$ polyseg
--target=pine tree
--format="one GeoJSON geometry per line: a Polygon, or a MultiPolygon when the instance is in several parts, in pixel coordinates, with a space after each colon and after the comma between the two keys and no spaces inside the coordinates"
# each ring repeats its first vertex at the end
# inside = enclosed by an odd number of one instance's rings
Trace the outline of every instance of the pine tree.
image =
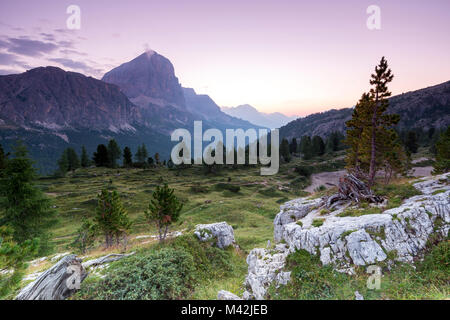
{"type": "Polygon", "coordinates": [[[97,150],[98,151],[94,152],[93,159],[94,162],[97,167],[104,167],[108,166],[109,162],[108,155],[108,151],[107,147],[103,144],[101,144],[97,146],[97,150]]]}
{"type": "Polygon", "coordinates": [[[383,144],[383,161],[380,168],[384,173],[385,184],[388,184],[393,177],[399,174],[405,176],[406,176],[411,168],[411,160],[410,153],[406,151],[404,147],[400,142],[396,133],[392,131],[387,133],[392,135],[386,139],[386,143],[383,144]]]}
{"type": "Polygon", "coordinates": [[[89,167],[90,163],[89,157],[85,147],[83,146],[82,145],[81,158],[81,167],[85,168],[89,167]]]}
{"type": "Polygon", "coordinates": [[[148,152],[145,144],[142,144],[142,151],[143,161],[144,163],[146,158],[147,159],[149,155],[149,153],[148,152]]]}
{"type": "Polygon", "coordinates": [[[104,188],[98,196],[98,205],[97,205],[95,218],[96,228],[104,235],[106,247],[111,247],[114,243],[114,239],[118,245],[121,237],[126,238],[127,232],[131,226],[131,222],[125,209],[120,199],[119,194],[115,191],[110,192],[104,188]]]}
{"type": "Polygon", "coordinates": [[[147,220],[151,223],[155,223],[158,229],[159,233],[159,240],[164,241],[167,235],[167,232],[170,225],[178,220],[183,205],[177,198],[174,194],[174,189],[169,188],[166,183],[163,187],[157,186],[155,191],[152,195],[153,199],[150,201],[148,209],[145,213],[147,220]]]}
{"type": "MultiPolygon", "coordinates": [[[[373,186],[376,173],[384,167],[390,157],[390,153],[398,140],[398,136],[392,127],[399,122],[399,116],[392,114],[385,114],[389,104],[388,97],[392,94],[388,91],[387,84],[392,81],[393,76],[385,58],[383,57],[371,77],[370,83],[373,87],[371,88],[369,93],[364,93],[355,108],[351,119],[346,124],[348,129],[346,143],[350,148],[347,154],[347,166],[348,170],[353,171],[361,177],[366,178],[369,186],[373,186]]],[[[398,154],[398,159],[405,159],[403,155],[398,154]]],[[[401,148],[397,148],[397,153],[403,152],[401,148]]]]}
{"type": "Polygon", "coordinates": [[[69,171],[74,171],[80,167],[80,161],[76,152],[73,148],[68,148],[63,151],[63,152],[60,159],[59,158],[58,163],[59,168],[58,170],[60,174],[64,175],[69,171]]]}
{"type": "Polygon", "coordinates": [[[48,229],[55,223],[54,216],[55,212],[51,207],[50,201],[35,184],[37,175],[28,156],[27,149],[20,144],[15,147],[14,158],[9,160],[0,181],[0,208],[4,209],[0,212],[0,225],[6,225],[12,228],[13,232],[13,240],[19,244],[29,240],[33,240],[39,238],[40,243],[39,248],[39,253],[44,254],[50,250],[49,236],[48,229]]]}
{"type": "Polygon", "coordinates": [[[142,158],[142,150],[140,145],[139,147],[138,145],[137,150],[134,157],[135,157],[135,162],[137,163],[141,163],[140,161],[142,158]]]}
{"type": "Polygon", "coordinates": [[[323,140],[320,136],[314,136],[312,140],[312,152],[314,156],[322,156],[325,152],[325,144],[323,140]]]}
{"type": "Polygon", "coordinates": [[[132,158],[132,154],[130,149],[129,147],[125,147],[123,151],[123,165],[124,167],[129,168],[133,166],[132,158]]]}
{"type": "Polygon", "coordinates": [[[415,132],[413,131],[408,131],[406,138],[405,145],[407,150],[411,153],[417,153],[418,148],[417,137],[415,132]]]}
{"type": "Polygon", "coordinates": [[[430,141],[430,145],[429,149],[430,153],[432,153],[435,157],[437,153],[436,144],[439,139],[442,132],[439,131],[441,130],[435,130],[432,137],[430,141]]]}
{"type": "Polygon", "coordinates": [[[392,96],[388,89],[387,85],[392,81],[394,76],[389,68],[386,60],[383,56],[379,64],[375,69],[375,73],[371,75],[370,85],[374,86],[370,89],[370,96],[372,103],[368,104],[371,108],[370,112],[371,120],[370,131],[366,131],[362,133],[370,137],[370,151],[369,174],[368,180],[369,186],[373,185],[377,169],[377,145],[382,144],[381,139],[377,139],[377,136],[381,136],[392,126],[398,123],[399,119],[399,115],[390,115],[384,114],[388,107],[389,103],[388,97],[392,96]]]}
{"type": "Polygon", "coordinates": [[[64,150],[59,160],[58,161],[58,170],[56,174],[63,176],[68,172],[69,164],[67,149],[65,150],[64,150]]]}
{"type": "Polygon", "coordinates": [[[7,162],[7,157],[10,155],[5,153],[0,143],[0,175],[3,169],[4,170],[6,168],[7,162]]]}
{"type": "Polygon", "coordinates": [[[93,245],[97,234],[97,227],[94,223],[89,220],[85,219],[82,223],[81,227],[77,231],[77,235],[74,241],[72,242],[71,247],[77,249],[80,253],[85,254],[88,249],[93,245]]]}
{"type": "Polygon", "coordinates": [[[79,168],[80,168],[80,161],[78,156],[76,152],[73,148],[68,148],[67,150],[69,167],[68,168],[69,171],[74,171],[79,168]]]}
{"type": "Polygon", "coordinates": [[[313,155],[311,138],[308,136],[304,136],[301,138],[300,145],[300,151],[303,155],[303,159],[307,160],[311,159],[313,155]]]}
{"type": "Polygon", "coordinates": [[[284,161],[289,162],[291,158],[290,151],[289,143],[287,139],[283,138],[281,143],[280,145],[280,149],[279,151],[281,156],[283,157],[284,161]]]}
{"type": "Polygon", "coordinates": [[[290,147],[290,153],[292,154],[297,153],[297,150],[298,146],[296,138],[294,138],[291,140],[290,147]]]}
{"type": "Polygon", "coordinates": [[[326,148],[327,152],[331,153],[334,152],[341,150],[343,147],[343,143],[344,137],[342,133],[337,131],[334,131],[327,137],[326,142],[326,148]]]}
{"type": "Polygon", "coordinates": [[[434,165],[434,169],[433,173],[435,174],[444,173],[450,171],[450,126],[443,132],[436,143],[436,160],[434,165]]]}
{"type": "Polygon", "coordinates": [[[38,239],[31,240],[27,240],[18,244],[13,238],[14,233],[12,229],[5,226],[0,226],[0,271],[6,271],[13,270],[13,272],[0,272],[0,299],[5,299],[13,292],[18,289],[19,285],[22,280],[25,270],[27,266],[25,262],[27,258],[32,257],[36,252],[39,245],[38,239]]]}
{"type": "Polygon", "coordinates": [[[148,153],[145,144],[142,144],[142,146],[138,146],[138,147],[137,151],[135,155],[136,161],[137,162],[141,164],[143,164],[145,163],[147,158],[148,158],[148,153]]]}
{"type": "Polygon", "coordinates": [[[113,139],[111,139],[108,144],[107,150],[108,152],[109,167],[112,168],[116,168],[117,166],[117,160],[120,159],[121,155],[121,150],[117,142],[113,139]]]}
{"type": "Polygon", "coordinates": [[[366,173],[368,170],[368,164],[361,161],[362,152],[361,147],[361,137],[364,129],[369,127],[370,109],[369,104],[371,103],[369,94],[364,93],[356,105],[350,120],[346,122],[347,132],[345,143],[350,147],[347,153],[346,160],[348,171],[355,171],[359,176],[361,171],[366,173]]]}

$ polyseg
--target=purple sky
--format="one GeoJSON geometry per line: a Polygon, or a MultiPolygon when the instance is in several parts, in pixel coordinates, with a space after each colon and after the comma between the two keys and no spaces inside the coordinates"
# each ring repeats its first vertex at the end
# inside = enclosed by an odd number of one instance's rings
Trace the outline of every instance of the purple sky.
{"type": "Polygon", "coordinates": [[[262,111],[301,115],[333,108],[349,107],[355,104],[361,94],[369,88],[369,76],[381,56],[386,56],[395,76],[391,89],[394,95],[450,80],[450,0],[369,1],[361,0],[326,1],[244,0],[135,1],[89,0],[54,1],[2,0],[0,4],[0,74],[19,72],[42,65],[55,65],[99,78],[108,70],[139,55],[147,48],[151,48],[171,60],[182,85],[210,95],[221,106],[234,106],[248,103],[262,111]],[[66,29],[66,7],[76,3],[81,9],[81,30],[66,29]],[[366,26],[367,15],[366,10],[369,5],[378,5],[381,9],[381,30],[369,30],[366,26]]]}

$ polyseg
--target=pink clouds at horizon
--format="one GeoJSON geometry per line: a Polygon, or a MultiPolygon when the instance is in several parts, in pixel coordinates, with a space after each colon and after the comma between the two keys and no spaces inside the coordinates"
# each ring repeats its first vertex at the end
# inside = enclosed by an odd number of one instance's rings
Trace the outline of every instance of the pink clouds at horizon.
{"type": "Polygon", "coordinates": [[[289,115],[305,115],[316,112],[353,106],[363,92],[369,89],[369,77],[382,55],[386,56],[395,76],[390,89],[394,95],[450,80],[450,31],[450,1],[443,0],[419,1],[375,1],[355,0],[333,1],[299,1],[231,0],[226,2],[214,0],[166,1],[51,1],[47,0],[36,2],[17,0],[0,4],[0,70],[23,70],[41,65],[50,64],[100,78],[104,72],[139,55],[148,47],[167,57],[174,65],[176,74],[183,86],[193,88],[199,93],[209,94],[220,106],[233,106],[249,104],[264,112],[282,112],[289,115]],[[71,31],[66,29],[66,7],[76,3],[81,9],[81,30],[71,31]],[[374,4],[381,8],[381,30],[370,30],[366,27],[367,7],[374,4]],[[31,41],[39,41],[49,44],[44,45],[31,41]]]}

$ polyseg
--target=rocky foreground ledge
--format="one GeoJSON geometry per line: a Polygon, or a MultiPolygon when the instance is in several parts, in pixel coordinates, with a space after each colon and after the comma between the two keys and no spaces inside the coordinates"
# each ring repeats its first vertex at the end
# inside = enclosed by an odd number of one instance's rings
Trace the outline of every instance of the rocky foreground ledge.
{"type": "MultiPolygon", "coordinates": [[[[63,300],[69,297],[80,289],[81,282],[91,273],[103,277],[97,271],[106,267],[112,262],[117,261],[135,254],[135,252],[124,254],[118,254],[114,253],[94,259],[90,259],[84,262],[75,255],[67,252],[53,256],[51,262],[60,260],[46,271],[27,276],[24,280],[33,280],[28,285],[23,288],[15,298],[17,300],[63,300]]],[[[194,233],[201,242],[210,241],[219,248],[224,249],[230,246],[238,247],[235,240],[233,228],[225,222],[218,223],[197,225],[194,233]]],[[[218,295],[223,299],[229,299],[233,300],[238,297],[224,291],[218,295]]],[[[179,230],[172,233],[171,237],[176,237],[183,234],[179,230]]],[[[31,262],[32,264],[47,260],[47,256],[31,262]]],[[[140,237],[157,237],[148,235],[140,237]]]]}
{"type": "MultiPolygon", "coordinates": [[[[389,264],[395,261],[410,263],[420,258],[430,236],[443,239],[447,237],[450,227],[450,172],[412,184],[423,194],[406,199],[402,205],[379,214],[371,214],[354,217],[339,217],[338,214],[343,212],[351,203],[343,204],[324,214],[327,198],[318,199],[300,198],[286,203],[280,207],[281,211],[276,216],[274,222],[274,240],[279,243],[272,249],[257,248],[252,250],[247,258],[248,274],[245,280],[245,290],[242,299],[264,299],[268,287],[274,282],[277,286],[289,282],[290,272],[283,271],[287,255],[298,249],[303,249],[314,255],[319,255],[323,265],[332,264],[337,271],[353,274],[355,266],[365,266],[384,261],[389,264]],[[322,219],[322,225],[315,227],[313,221],[318,218],[322,219]]],[[[222,292],[218,297],[230,296],[222,292]]]]}

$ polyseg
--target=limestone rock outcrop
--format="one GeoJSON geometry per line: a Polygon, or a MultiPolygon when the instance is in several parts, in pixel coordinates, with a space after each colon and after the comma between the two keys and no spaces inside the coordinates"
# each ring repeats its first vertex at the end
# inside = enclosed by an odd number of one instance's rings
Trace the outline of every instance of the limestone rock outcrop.
{"type": "Polygon", "coordinates": [[[275,281],[276,285],[287,284],[290,278],[290,272],[281,271],[285,264],[285,260],[288,254],[290,253],[287,246],[283,244],[277,244],[274,249],[267,249],[259,248],[253,249],[247,257],[248,273],[244,284],[247,290],[243,293],[243,298],[247,300],[254,299],[259,300],[264,299],[267,290],[271,283],[275,281]]]}
{"type": "Polygon", "coordinates": [[[229,247],[231,245],[235,245],[235,241],[233,228],[225,222],[218,222],[220,223],[207,224],[203,224],[197,225],[194,233],[200,241],[207,241],[211,239],[216,239],[216,246],[222,249],[229,247]]]}
{"type": "Polygon", "coordinates": [[[300,198],[285,203],[285,204],[280,206],[280,213],[278,213],[274,220],[274,238],[275,242],[281,241],[283,235],[284,225],[294,222],[303,218],[310,213],[313,209],[317,209],[321,205],[323,204],[323,200],[319,198],[310,200],[304,198],[300,198]]]}
{"type": "MultiPolygon", "coordinates": [[[[292,249],[304,249],[313,254],[319,254],[321,260],[324,265],[332,263],[343,268],[348,268],[354,265],[367,265],[386,260],[388,255],[395,260],[405,262],[412,262],[414,258],[418,257],[424,248],[431,234],[444,238],[448,234],[450,227],[450,188],[449,181],[450,173],[413,184],[415,188],[422,192],[422,195],[415,196],[405,200],[401,206],[385,211],[380,214],[370,214],[357,217],[339,217],[332,213],[325,217],[322,225],[318,227],[305,227],[306,223],[298,223],[294,222],[276,226],[281,237],[276,238],[276,240],[283,239],[292,249]]],[[[310,206],[306,203],[303,207],[299,205],[299,214],[303,215],[304,207],[310,206]]],[[[280,217],[285,212],[279,212],[280,217]]]]}
{"type": "MultiPolygon", "coordinates": [[[[341,204],[330,211],[323,212],[327,207],[327,199],[319,199],[301,198],[290,201],[279,207],[280,211],[274,219],[274,239],[277,244],[274,249],[257,248],[252,250],[247,258],[248,274],[244,283],[246,290],[243,295],[243,299],[264,299],[268,288],[272,283],[276,285],[285,284],[290,280],[290,272],[284,270],[286,257],[295,250],[302,249],[319,256],[323,265],[332,264],[336,271],[352,274],[354,266],[366,266],[386,262],[388,266],[393,261],[412,263],[415,259],[420,259],[430,237],[438,240],[447,238],[450,228],[450,172],[418,181],[412,185],[422,193],[405,200],[399,207],[387,210],[381,213],[356,216],[338,217],[351,203],[341,204]],[[316,218],[321,218],[321,226],[313,223],[316,218]]],[[[356,299],[364,299],[360,295],[355,293],[356,299]]]]}

